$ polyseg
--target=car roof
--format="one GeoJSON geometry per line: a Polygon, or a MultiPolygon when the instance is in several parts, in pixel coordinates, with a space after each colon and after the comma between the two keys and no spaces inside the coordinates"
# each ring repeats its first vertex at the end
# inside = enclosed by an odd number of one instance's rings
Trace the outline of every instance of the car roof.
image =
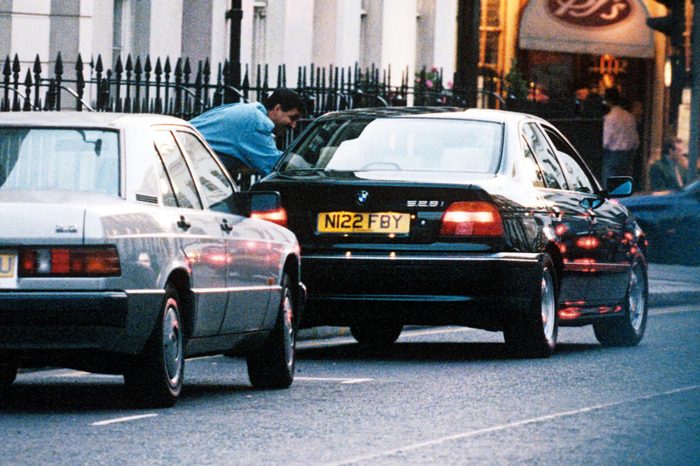
{"type": "Polygon", "coordinates": [[[321,118],[344,118],[348,117],[371,118],[404,117],[420,117],[442,119],[463,119],[487,121],[502,123],[516,123],[524,119],[532,119],[540,121],[546,121],[536,116],[528,114],[503,110],[471,108],[466,110],[458,107],[379,107],[377,108],[363,108],[332,112],[326,114],[321,118]]]}
{"type": "Polygon", "coordinates": [[[169,124],[189,124],[184,120],[171,116],[151,114],[134,114],[103,112],[55,111],[32,111],[28,112],[0,112],[0,126],[63,127],[80,127],[89,128],[102,127],[123,128],[134,124],[138,125],[169,124]]]}

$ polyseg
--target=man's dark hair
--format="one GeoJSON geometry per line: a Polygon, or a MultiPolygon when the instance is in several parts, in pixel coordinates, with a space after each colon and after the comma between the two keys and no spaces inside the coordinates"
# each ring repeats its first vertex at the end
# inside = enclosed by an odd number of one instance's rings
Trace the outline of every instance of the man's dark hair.
{"type": "Polygon", "coordinates": [[[668,155],[673,151],[675,150],[677,141],[678,142],[680,142],[680,139],[676,137],[667,137],[664,141],[662,147],[662,154],[664,155],[668,155]]]}
{"type": "Polygon", "coordinates": [[[606,102],[611,105],[615,105],[619,104],[620,100],[620,94],[617,88],[612,87],[605,90],[605,92],[604,97],[606,102]]]}
{"type": "Polygon", "coordinates": [[[268,111],[273,109],[278,104],[280,104],[282,111],[288,111],[295,108],[301,113],[305,113],[305,106],[300,96],[295,91],[288,88],[278,88],[264,100],[263,104],[268,111]]]}

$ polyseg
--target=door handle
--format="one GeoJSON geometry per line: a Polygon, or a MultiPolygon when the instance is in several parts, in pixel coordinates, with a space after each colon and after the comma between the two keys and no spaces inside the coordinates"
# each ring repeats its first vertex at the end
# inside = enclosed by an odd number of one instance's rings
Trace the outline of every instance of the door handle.
{"type": "Polygon", "coordinates": [[[597,220],[597,216],[595,212],[591,209],[590,208],[587,212],[587,214],[591,223],[596,224],[597,220]]]}
{"type": "Polygon", "coordinates": [[[223,219],[220,225],[220,226],[222,230],[223,231],[227,233],[231,232],[233,230],[233,226],[229,225],[226,219],[223,219]]]}
{"type": "Polygon", "coordinates": [[[188,222],[184,216],[185,215],[181,215],[180,218],[181,219],[177,222],[177,226],[182,229],[184,230],[188,230],[191,226],[191,223],[188,222]]]}
{"type": "Polygon", "coordinates": [[[560,208],[556,206],[552,206],[551,209],[551,213],[554,218],[559,221],[562,219],[562,212],[560,208]]]}

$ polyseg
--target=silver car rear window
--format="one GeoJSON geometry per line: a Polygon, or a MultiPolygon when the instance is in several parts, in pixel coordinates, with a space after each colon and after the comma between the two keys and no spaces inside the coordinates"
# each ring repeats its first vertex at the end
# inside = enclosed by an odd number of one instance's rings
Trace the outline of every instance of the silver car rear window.
{"type": "Polygon", "coordinates": [[[15,190],[62,190],[96,192],[111,195],[119,195],[119,139],[117,131],[98,129],[28,128],[0,128],[0,191],[15,190]]]}
{"type": "Polygon", "coordinates": [[[392,171],[420,171],[494,173],[499,166],[502,144],[502,126],[497,123],[470,120],[425,118],[381,118],[373,120],[349,119],[332,119],[316,125],[292,148],[281,165],[281,171],[315,170],[338,171],[369,171],[373,170],[392,171]]]}

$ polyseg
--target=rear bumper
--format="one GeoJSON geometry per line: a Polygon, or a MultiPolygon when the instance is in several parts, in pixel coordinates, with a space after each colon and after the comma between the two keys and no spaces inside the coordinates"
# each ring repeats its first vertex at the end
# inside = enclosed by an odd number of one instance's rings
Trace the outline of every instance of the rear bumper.
{"type": "Polygon", "coordinates": [[[0,296],[0,351],[29,350],[102,350],[111,352],[136,353],[141,350],[152,330],[162,299],[162,291],[129,293],[122,291],[83,292],[79,291],[1,291],[0,296]]]}
{"type": "Polygon", "coordinates": [[[530,307],[539,291],[541,264],[541,254],[509,253],[450,255],[398,254],[394,256],[374,254],[353,254],[345,256],[325,255],[305,255],[302,260],[302,275],[309,288],[309,298],[305,311],[304,326],[323,325],[350,325],[355,321],[377,318],[412,324],[438,325],[457,324],[496,330],[501,328],[508,315],[530,307]]]}

